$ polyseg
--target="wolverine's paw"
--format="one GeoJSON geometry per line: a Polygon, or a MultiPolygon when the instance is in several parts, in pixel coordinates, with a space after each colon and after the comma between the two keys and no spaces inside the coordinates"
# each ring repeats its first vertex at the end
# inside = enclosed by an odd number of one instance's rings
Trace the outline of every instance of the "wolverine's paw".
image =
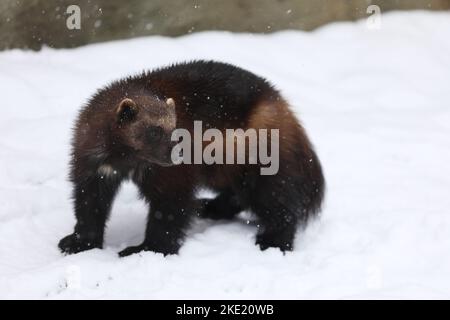
{"type": "Polygon", "coordinates": [[[119,253],[119,257],[124,257],[137,253],[144,251],[151,251],[159,253],[161,253],[165,256],[173,254],[177,254],[179,250],[179,246],[169,247],[158,247],[145,244],[140,244],[142,245],[128,247],[120,252],[119,253]]]}
{"type": "Polygon", "coordinates": [[[103,246],[97,241],[91,241],[81,238],[79,234],[74,233],[67,236],[60,240],[58,246],[61,251],[66,254],[73,254],[95,248],[100,248],[103,246]]]}
{"type": "Polygon", "coordinates": [[[259,245],[260,249],[263,251],[269,248],[278,248],[284,253],[287,251],[292,251],[293,249],[293,240],[291,239],[287,239],[284,237],[274,237],[273,235],[259,234],[256,238],[256,245],[259,245]]]}

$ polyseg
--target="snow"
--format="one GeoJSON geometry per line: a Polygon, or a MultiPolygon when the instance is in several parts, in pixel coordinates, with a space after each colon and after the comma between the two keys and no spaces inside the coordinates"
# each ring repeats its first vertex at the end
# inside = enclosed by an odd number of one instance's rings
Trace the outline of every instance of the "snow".
{"type": "Polygon", "coordinates": [[[0,53],[0,84],[2,100],[0,123],[0,298],[49,298],[58,299],[81,298],[178,298],[207,299],[272,298],[276,299],[349,298],[450,298],[450,13],[419,12],[383,14],[380,30],[369,30],[365,22],[332,24],[311,33],[288,31],[267,35],[235,34],[223,32],[198,33],[179,38],[150,37],[91,45],[82,48],[62,50],[45,49],[38,53],[15,50],[0,53]],[[147,210],[131,184],[124,185],[115,203],[107,230],[104,250],[94,250],[70,256],[62,256],[57,249],[59,239],[71,232],[74,224],[67,173],[71,128],[78,109],[97,88],[114,79],[146,69],[195,58],[213,59],[233,63],[266,77],[278,87],[294,106],[316,147],[324,167],[328,185],[326,203],[320,218],[298,233],[294,252],[283,255],[273,248],[262,253],[254,244],[255,225],[244,220],[227,222],[196,221],[179,255],[166,257],[150,252],[119,259],[116,252],[142,240],[147,210]]]}

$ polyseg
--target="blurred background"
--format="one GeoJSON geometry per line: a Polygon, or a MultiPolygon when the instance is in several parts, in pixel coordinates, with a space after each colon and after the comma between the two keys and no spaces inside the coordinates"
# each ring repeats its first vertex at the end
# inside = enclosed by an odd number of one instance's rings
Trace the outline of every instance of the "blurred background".
{"type": "Polygon", "coordinates": [[[382,12],[394,10],[450,10],[450,0],[260,0],[256,1],[242,0],[185,0],[131,0],[127,1],[117,0],[0,0],[0,50],[15,48],[38,50],[43,46],[58,48],[75,47],[91,43],[149,35],[177,36],[207,30],[225,30],[235,32],[268,33],[286,29],[311,30],[334,21],[354,20],[368,16],[367,9],[369,5],[378,5],[382,12]],[[69,30],[66,25],[68,16],[67,9],[71,4],[80,7],[81,19],[80,29],[69,30]]]}

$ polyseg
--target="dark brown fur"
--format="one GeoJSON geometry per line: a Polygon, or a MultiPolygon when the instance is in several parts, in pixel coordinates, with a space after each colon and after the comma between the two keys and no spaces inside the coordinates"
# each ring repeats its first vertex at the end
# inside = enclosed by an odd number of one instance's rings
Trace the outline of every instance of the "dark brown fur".
{"type": "Polygon", "coordinates": [[[175,65],[114,82],[97,93],[80,113],[74,132],[71,180],[74,185],[74,200],[77,222],[74,233],[61,240],[59,246],[63,252],[72,253],[102,246],[104,229],[113,199],[122,181],[130,177],[138,186],[141,194],[150,204],[146,239],[142,245],[128,248],[121,252],[122,257],[145,249],[168,254],[177,253],[191,218],[196,215],[216,219],[233,217],[242,210],[249,209],[255,213],[261,226],[256,239],[261,248],[277,247],[284,251],[291,250],[297,226],[319,211],[324,191],[324,181],[319,161],[303,129],[280,94],[265,80],[245,70],[224,63],[198,61],[175,65]],[[173,144],[168,138],[176,123],[176,128],[185,128],[192,132],[194,120],[202,120],[204,128],[216,128],[222,131],[228,128],[280,129],[280,166],[277,175],[260,176],[259,165],[190,165],[186,164],[167,166],[167,155],[173,144]],[[220,194],[213,200],[199,202],[194,196],[199,187],[211,188],[220,194]],[[159,127],[161,132],[148,132],[153,127],[159,127]]]}

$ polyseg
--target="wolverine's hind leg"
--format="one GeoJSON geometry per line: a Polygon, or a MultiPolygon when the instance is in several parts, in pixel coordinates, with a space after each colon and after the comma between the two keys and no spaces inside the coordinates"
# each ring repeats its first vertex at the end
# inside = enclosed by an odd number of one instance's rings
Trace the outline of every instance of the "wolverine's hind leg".
{"type": "Polygon", "coordinates": [[[258,218],[259,228],[256,238],[256,244],[260,246],[261,251],[271,247],[279,248],[283,252],[292,250],[295,236],[298,224],[298,212],[300,204],[299,194],[294,190],[287,187],[287,182],[274,176],[272,177],[261,177],[263,183],[258,183],[256,188],[252,191],[251,209],[258,218]]]}
{"type": "Polygon", "coordinates": [[[239,213],[243,210],[240,203],[238,196],[230,189],[226,189],[221,191],[217,197],[213,199],[201,199],[201,205],[202,209],[199,217],[212,219],[219,220],[223,219],[228,220],[233,218],[239,213]]]}

